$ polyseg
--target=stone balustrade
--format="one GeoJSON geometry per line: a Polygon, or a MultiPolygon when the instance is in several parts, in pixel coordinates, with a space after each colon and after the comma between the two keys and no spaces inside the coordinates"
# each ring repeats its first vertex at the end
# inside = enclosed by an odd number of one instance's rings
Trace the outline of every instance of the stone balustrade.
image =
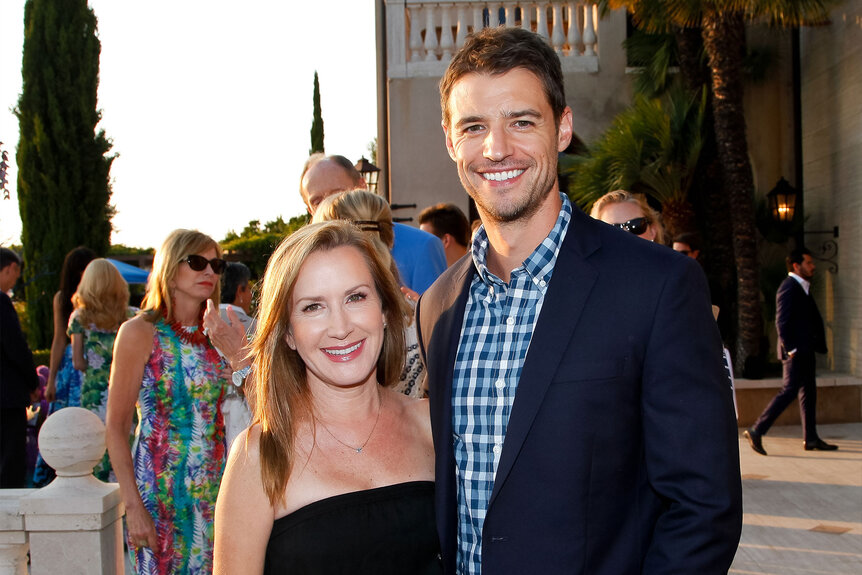
{"type": "Polygon", "coordinates": [[[433,2],[421,0],[386,0],[388,74],[390,78],[423,77],[442,76],[454,52],[462,46],[468,33],[487,27],[504,26],[519,27],[533,31],[545,38],[559,54],[564,72],[598,72],[598,8],[593,1],[568,1],[535,2],[501,1],[493,2],[479,1],[433,2]]]}
{"type": "Polygon", "coordinates": [[[27,550],[30,554],[30,575],[121,575],[124,571],[122,524],[124,509],[118,485],[102,483],[91,474],[105,451],[105,429],[98,416],[85,409],[70,406],[53,413],[42,426],[39,437],[40,452],[47,463],[56,470],[57,476],[53,482],[41,489],[0,490],[0,575],[27,575],[27,550]]]}

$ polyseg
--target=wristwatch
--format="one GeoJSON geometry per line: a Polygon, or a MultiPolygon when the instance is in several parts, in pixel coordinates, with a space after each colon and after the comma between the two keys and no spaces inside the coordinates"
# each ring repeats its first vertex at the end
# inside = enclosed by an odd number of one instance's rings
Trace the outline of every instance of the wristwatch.
{"type": "Polygon", "coordinates": [[[234,386],[238,387],[242,387],[245,379],[253,366],[249,365],[244,367],[239,370],[232,373],[232,382],[234,386]]]}

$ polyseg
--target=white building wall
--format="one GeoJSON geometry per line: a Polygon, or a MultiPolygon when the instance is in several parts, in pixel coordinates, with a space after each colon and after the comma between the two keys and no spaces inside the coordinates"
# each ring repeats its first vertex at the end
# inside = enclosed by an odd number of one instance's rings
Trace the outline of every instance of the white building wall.
{"type": "MultiPolygon", "coordinates": [[[[862,234],[862,64],[862,2],[847,0],[834,10],[830,26],[803,29],[801,37],[802,73],[802,111],[806,230],[827,230],[837,225],[840,229],[837,275],[828,273],[825,264],[820,265],[815,295],[827,326],[827,342],[830,348],[829,367],[835,371],[862,376],[862,234]]],[[[830,235],[806,235],[806,242],[813,252],[830,235]]]]}
{"type": "MultiPolygon", "coordinates": [[[[455,165],[447,154],[442,128],[438,85],[440,76],[406,76],[401,67],[393,67],[394,56],[390,53],[388,79],[388,130],[391,173],[389,177],[391,202],[395,204],[417,204],[416,209],[402,209],[392,212],[395,217],[417,217],[422,208],[441,202],[453,202],[467,213],[469,200],[458,179],[455,165]]],[[[631,78],[626,72],[625,54],[621,47],[626,35],[625,13],[617,10],[597,24],[598,73],[564,71],[567,101],[573,112],[575,133],[586,143],[598,137],[617,114],[626,108],[631,100],[631,78]]],[[[394,14],[386,14],[390,24],[386,33],[393,35],[401,28],[390,23],[394,14]]],[[[387,11],[395,11],[403,1],[387,0],[387,11]]],[[[390,37],[386,43],[390,52],[399,50],[390,37]]]]}

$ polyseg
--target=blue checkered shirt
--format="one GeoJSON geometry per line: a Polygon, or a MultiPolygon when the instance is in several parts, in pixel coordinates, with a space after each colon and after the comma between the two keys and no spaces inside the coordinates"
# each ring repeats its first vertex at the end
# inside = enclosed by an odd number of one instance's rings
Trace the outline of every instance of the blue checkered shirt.
{"type": "Polygon", "coordinates": [[[506,433],[509,418],[524,362],[559,251],[571,218],[572,208],[567,196],[561,194],[563,205],[555,225],[547,237],[519,267],[513,271],[508,285],[489,271],[486,265],[488,238],[483,226],[477,231],[471,247],[471,253],[477,272],[470,286],[454,369],[452,396],[453,418],[453,438],[458,490],[458,573],[478,575],[481,571],[482,529],[506,433]]]}

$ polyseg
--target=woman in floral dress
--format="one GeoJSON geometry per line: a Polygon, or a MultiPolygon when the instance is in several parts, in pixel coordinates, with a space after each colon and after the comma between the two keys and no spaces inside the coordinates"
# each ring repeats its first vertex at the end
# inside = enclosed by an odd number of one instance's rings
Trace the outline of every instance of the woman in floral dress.
{"type": "Polygon", "coordinates": [[[200,325],[207,298],[219,299],[219,276],[225,265],[216,242],[198,231],[178,230],[171,233],[157,252],[141,313],[121,326],[115,344],[108,401],[106,437],[110,458],[125,505],[129,548],[134,551],[135,571],[142,574],[209,574],[212,570],[213,519],[217,494],[225,463],[224,426],[221,405],[229,372],[200,325]],[[131,453],[128,444],[128,433],[137,403],[139,422],[131,453]]]}
{"type": "MultiPolygon", "coordinates": [[[[109,376],[115,337],[120,326],[129,316],[129,288],[119,271],[109,261],[100,258],[92,261],[86,268],[72,300],[75,309],[70,316],[67,333],[71,341],[73,365],[84,374],[81,389],[81,406],[97,414],[104,423],[106,417],[109,376]]],[[[101,481],[115,481],[107,454],[93,472],[101,481]]]]}
{"type": "MultiPolygon", "coordinates": [[[[48,416],[63,408],[73,406],[80,406],[81,386],[83,378],[83,373],[73,366],[71,345],[66,333],[69,319],[73,310],[72,297],[88,264],[96,257],[95,253],[87,247],[79,246],[68,252],[64,259],[60,274],[60,289],[53,295],[53,334],[49,364],[50,369],[45,391],[45,397],[49,403],[48,416]]],[[[43,487],[54,479],[56,472],[38,455],[33,478],[34,487],[43,487]]]]}

